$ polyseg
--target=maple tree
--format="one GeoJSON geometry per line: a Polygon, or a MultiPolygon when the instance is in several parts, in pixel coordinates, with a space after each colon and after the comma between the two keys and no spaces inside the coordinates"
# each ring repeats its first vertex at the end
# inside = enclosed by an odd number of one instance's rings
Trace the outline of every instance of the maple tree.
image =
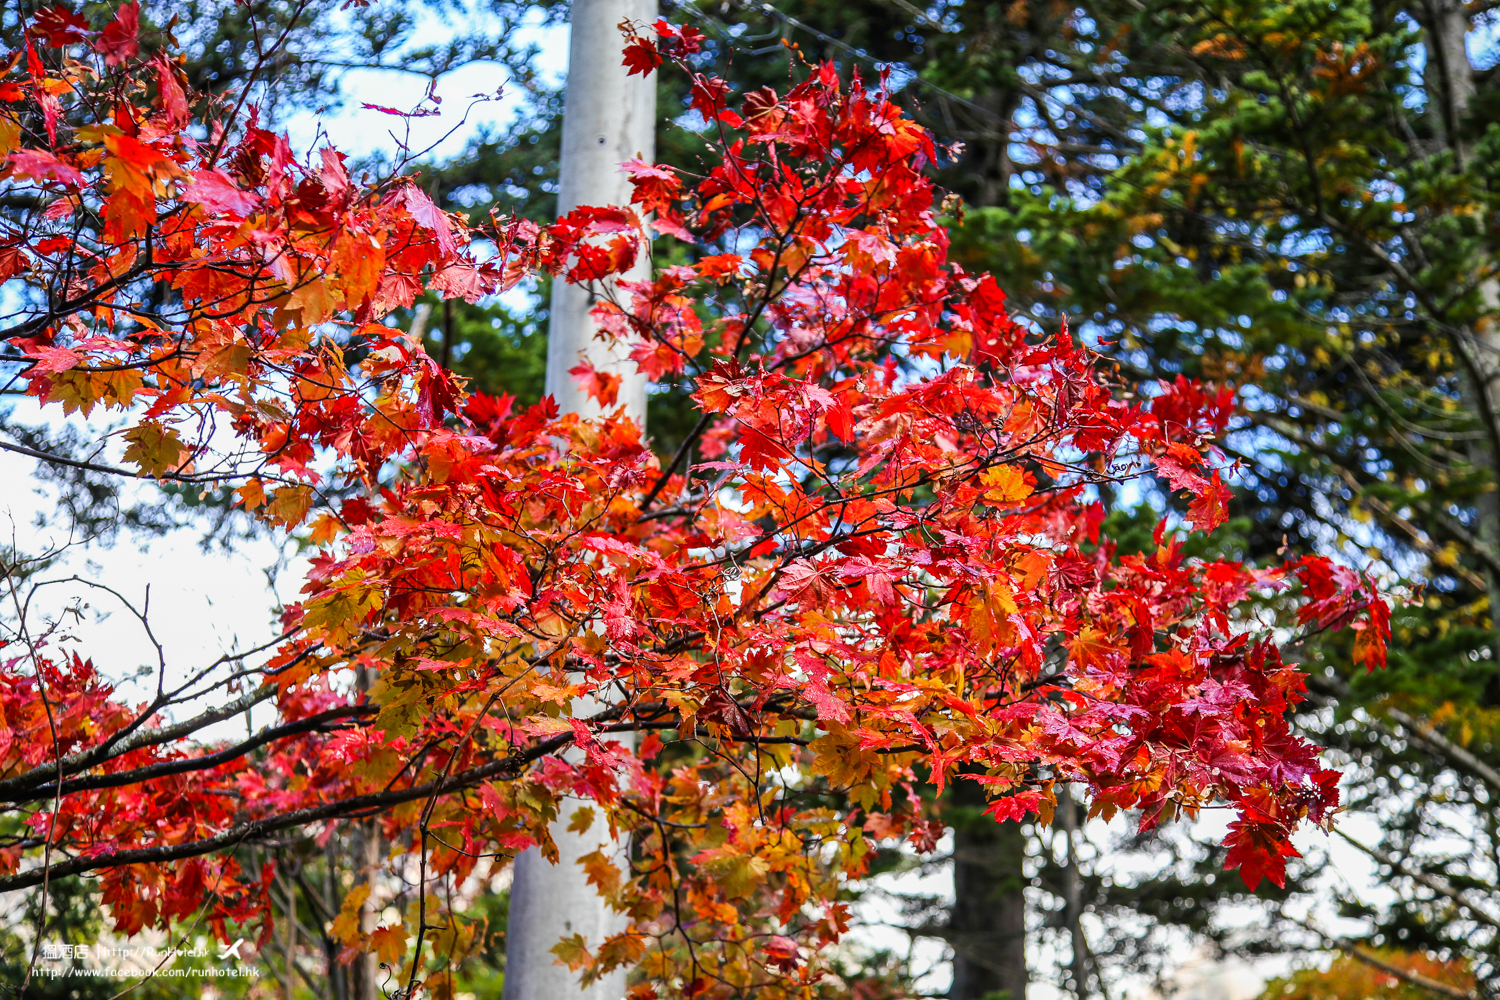
{"type": "MultiPolygon", "coordinates": [[[[765,87],[734,102],[722,79],[690,75],[706,151],[700,173],[632,162],[633,205],[578,209],[548,227],[496,216],[481,224],[439,210],[411,175],[355,179],[332,148],[303,161],[241,101],[187,91],[169,52],[142,56],[130,4],[100,30],[56,8],[38,17],[0,87],[0,184],[35,209],[0,237],[0,273],[23,297],[2,356],[45,411],[116,416],[114,474],[234,493],[245,510],[319,548],[299,602],[259,650],[196,670],[160,663],[154,694],[138,704],[115,694],[107,651],[76,649],[62,631],[19,617],[0,668],[0,789],[18,831],[0,846],[0,892],[96,873],[119,933],[203,919],[226,941],[235,926],[271,935],[274,864],[247,871],[231,850],[297,828],[328,838],[347,820],[379,817],[393,868],[418,885],[406,921],[361,928],[367,888],[350,890],[331,926],[345,953],[373,952],[437,996],[453,990],[443,966],[474,943],[446,907],[478,862],[551,842],[549,823],[605,817],[633,843],[627,868],[602,851],[584,860],[592,883],[632,924],[609,941],[560,941],[558,958],[590,976],[625,963],[639,968],[638,996],[806,995],[838,991],[827,950],[848,928],[840,887],[863,874],[873,845],[900,839],[930,851],[942,831],[917,789],[973,781],[995,819],[1049,818],[1065,785],[1105,816],[1135,810],[1142,828],[1218,805],[1234,809],[1227,858],[1249,885],[1282,879],[1295,828],[1331,820],[1338,778],[1286,724],[1305,682],[1275,641],[1278,626],[1354,630],[1359,664],[1384,665],[1389,611],[1371,580],[1321,557],[1305,557],[1271,570],[1186,556],[1183,539],[1224,522],[1231,471],[1214,444],[1234,405],[1230,392],[1179,378],[1137,398],[1101,376],[1093,353],[1066,332],[1045,336],[1011,320],[997,281],[954,264],[934,209],[932,138],[874,88],[817,65],[784,96],[765,87]],[[652,379],[690,379],[701,417],[673,456],[659,458],[621,412],[592,420],[466,390],[389,319],[425,291],[476,301],[538,270],[600,288],[599,321],[652,379]],[[1099,486],[1153,474],[1188,503],[1157,527],[1151,552],[1123,556],[1102,536],[1099,486]],[[619,281],[655,232],[702,252],[639,283],[619,281]],[[246,739],[214,739],[211,726],[258,705],[275,720],[246,739]]],[[[626,64],[644,72],[696,50],[696,32],[662,23],[627,46],[626,64]]],[[[574,373],[609,407],[613,377],[581,366],[574,373]]]]}

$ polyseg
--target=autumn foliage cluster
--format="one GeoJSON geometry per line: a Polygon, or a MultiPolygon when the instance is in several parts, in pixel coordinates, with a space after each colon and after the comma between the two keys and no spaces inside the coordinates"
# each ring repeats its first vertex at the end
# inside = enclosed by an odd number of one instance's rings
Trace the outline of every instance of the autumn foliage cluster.
{"type": "MultiPolygon", "coordinates": [[[[1228,392],[1182,379],[1136,395],[1113,383],[1076,336],[1043,334],[1011,319],[997,279],[955,265],[926,168],[938,157],[931,138],[870,86],[816,66],[791,91],[734,95],[708,75],[691,81],[705,151],[701,175],[632,162],[633,205],[578,209],[544,230],[515,219],[468,220],[438,211],[414,176],[356,178],[332,148],[300,157],[246,105],[188,92],[170,52],[144,54],[130,5],[100,31],[59,10],[40,14],[0,86],[0,188],[35,207],[0,235],[0,277],[26,299],[2,358],[43,411],[123,420],[114,472],[202,490],[225,489],[265,524],[319,547],[303,591],[257,657],[201,674],[159,672],[156,695],[128,701],[112,690],[110,651],[73,648],[60,633],[9,646],[0,665],[0,794],[27,831],[0,848],[0,892],[96,872],[120,932],[205,916],[226,940],[242,925],[268,935],[270,870],[240,870],[229,849],[294,828],[333,837],[349,817],[378,815],[400,870],[421,875],[423,921],[364,934],[347,913],[335,924],[349,955],[374,946],[417,979],[460,943],[439,888],[463,882],[481,856],[552,845],[548,823],[603,816],[633,844],[627,869],[602,853],[584,860],[592,882],[631,925],[611,940],[561,942],[559,959],[595,973],[627,963],[641,970],[640,996],[786,995],[837,988],[826,957],[848,926],[840,887],[864,873],[873,846],[901,841],[930,852],[940,834],[930,794],[957,780],[983,784],[994,817],[1049,819],[1060,783],[1070,783],[1105,817],[1126,810],[1143,828],[1220,804],[1234,809],[1227,858],[1249,885],[1280,880],[1298,825],[1329,822],[1338,779],[1285,721],[1304,684],[1272,637],[1352,626],[1360,661],[1383,663],[1386,607],[1367,580],[1319,558],[1270,569],[1186,557],[1183,540],[1223,522],[1231,472],[1213,445],[1235,405],[1228,392]],[[663,457],[621,411],[594,420],[468,392],[393,321],[425,291],[477,300],[540,270],[600,289],[599,321],[651,378],[690,379],[702,418],[687,447],[663,457]],[[1150,552],[1122,556],[1101,532],[1100,484],[1145,476],[1187,504],[1163,519],[1150,552]],[[656,237],[686,243],[689,260],[636,283],[617,280],[656,237]],[[275,721],[246,740],[200,734],[256,705],[275,721]]],[[[626,52],[640,72],[693,52],[694,34],[662,24],[626,52]]],[[[582,366],[576,372],[609,407],[612,378],[582,366]]]]}

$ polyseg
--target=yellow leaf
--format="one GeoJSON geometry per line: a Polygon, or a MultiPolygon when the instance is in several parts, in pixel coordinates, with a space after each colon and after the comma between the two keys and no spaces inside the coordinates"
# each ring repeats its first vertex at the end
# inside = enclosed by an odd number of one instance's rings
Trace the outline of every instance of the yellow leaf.
{"type": "Polygon", "coordinates": [[[158,478],[181,467],[185,447],[176,430],[148,420],[126,432],[125,437],[130,443],[124,454],[124,460],[135,465],[148,475],[158,478]]]}
{"type": "Polygon", "coordinates": [[[832,785],[843,787],[862,782],[880,766],[880,758],[874,751],[861,749],[857,737],[840,729],[811,742],[811,748],[816,754],[812,767],[814,773],[826,775],[832,785]]]}
{"type": "Polygon", "coordinates": [[[571,936],[563,939],[550,950],[552,954],[556,955],[560,963],[565,965],[571,970],[576,971],[591,967],[594,961],[586,946],[585,940],[581,934],[576,933],[571,936]]]}
{"type": "Polygon", "coordinates": [[[344,642],[360,630],[369,614],[383,606],[383,592],[379,586],[360,585],[360,578],[356,576],[345,585],[320,594],[307,602],[303,620],[304,626],[315,633],[322,632],[334,645],[344,642]]]}
{"type": "Polygon", "coordinates": [[[43,400],[62,403],[66,415],[80,410],[86,417],[99,402],[122,408],[130,406],[143,383],[143,378],[139,371],[132,369],[115,372],[97,372],[84,369],[75,369],[58,373],[50,378],[51,386],[43,400]]]}
{"type": "Polygon", "coordinates": [[[609,937],[600,947],[597,958],[597,973],[602,974],[607,971],[624,966],[636,966],[646,952],[646,942],[640,935],[625,932],[609,937]]]}
{"type": "Polygon", "coordinates": [[[248,370],[254,352],[249,344],[241,342],[231,342],[211,351],[207,351],[202,359],[202,369],[205,375],[244,375],[248,370]]]}
{"type": "Polygon", "coordinates": [[[400,737],[411,737],[431,712],[427,687],[417,682],[395,683],[383,679],[371,687],[370,700],[380,705],[380,710],[371,727],[384,733],[388,741],[400,737]]]}
{"type": "Polygon", "coordinates": [[[0,156],[7,156],[13,151],[21,147],[19,123],[7,115],[0,114],[0,156]]]}
{"type": "Polygon", "coordinates": [[[329,933],[337,940],[346,945],[352,944],[360,938],[361,911],[372,890],[368,884],[362,884],[351,889],[344,899],[339,913],[330,926],[329,933]]]}
{"type": "Polygon", "coordinates": [[[583,806],[573,812],[567,829],[580,835],[586,834],[593,825],[595,813],[591,807],[583,806]]]}
{"type": "Polygon", "coordinates": [[[712,878],[714,885],[730,899],[743,897],[762,885],[770,869],[769,861],[757,855],[748,854],[733,846],[726,846],[701,852],[695,860],[712,878]]]}
{"type": "Polygon", "coordinates": [[[80,141],[89,143],[102,144],[107,137],[119,136],[125,134],[123,130],[117,126],[101,123],[80,127],[75,133],[80,141]]]}
{"type": "Polygon", "coordinates": [[[986,503],[996,507],[1012,506],[1033,494],[1033,486],[1028,482],[1026,473],[1016,466],[1004,465],[985,470],[980,477],[981,484],[985,487],[984,498],[986,503]]]}

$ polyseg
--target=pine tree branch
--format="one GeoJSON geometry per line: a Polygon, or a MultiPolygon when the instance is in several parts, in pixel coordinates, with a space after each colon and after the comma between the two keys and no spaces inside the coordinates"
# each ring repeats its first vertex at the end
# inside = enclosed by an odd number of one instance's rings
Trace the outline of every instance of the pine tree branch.
{"type": "Polygon", "coordinates": [[[1413,870],[1398,859],[1379,849],[1365,845],[1337,826],[1333,831],[1349,843],[1378,862],[1451,900],[1470,913],[1475,919],[1492,927],[1500,928],[1500,918],[1493,916],[1458,890],[1440,880],[1421,872],[1413,870]]]}
{"type": "MultiPolygon", "coordinates": [[[[1408,740],[1424,746],[1437,755],[1446,759],[1454,766],[1480,779],[1496,791],[1500,791],[1500,772],[1466,749],[1456,744],[1426,724],[1398,708],[1387,706],[1378,710],[1399,725],[1408,740]]],[[[1314,674],[1308,674],[1308,685],[1327,699],[1349,700],[1354,697],[1347,685],[1336,678],[1314,674]]],[[[1372,715],[1364,723],[1392,737],[1402,736],[1372,715]]]]}
{"type": "Polygon", "coordinates": [[[1422,974],[1402,968],[1367,950],[1355,942],[1346,938],[1336,938],[1323,931],[1308,920],[1298,920],[1297,922],[1333,947],[1355,959],[1428,991],[1457,1000],[1475,1000],[1477,994],[1431,978],[1422,974]]]}

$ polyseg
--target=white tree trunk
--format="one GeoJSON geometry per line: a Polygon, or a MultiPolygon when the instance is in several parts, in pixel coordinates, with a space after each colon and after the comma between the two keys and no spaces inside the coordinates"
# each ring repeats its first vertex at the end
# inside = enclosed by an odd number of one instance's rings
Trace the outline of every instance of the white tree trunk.
{"type": "MultiPolygon", "coordinates": [[[[628,841],[614,841],[596,808],[594,823],[584,835],[566,829],[574,810],[589,803],[565,798],[550,830],[559,850],[559,863],[553,866],[533,847],[515,859],[507,928],[507,945],[503,1000],[621,1000],[625,993],[625,970],[616,970],[585,989],[580,983],[581,975],[558,963],[551,949],[564,939],[580,933],[593,951],[608,937],[625,929],[627,920],[609,908],[589,884],[577,860],[601,848],[612,854],[615,865],[623,871],[628,867],[628,841]]],[[[576,715],[586,716],[600,707],[590,699],[579,699],[573,706],[576,715]]]]}
{"type": "MultiPolygon", "coordinates": [[[[625,993],[625,970],[616,970],[585,989],[580,983],[581,975],[558,963],[551,949],[564,939],[580,933],[593,951],[608,937],[625,929],[628,920],[610,909],[587,882],[577,860],[603,847],[622,871],[628,867],[628,841],[614,841],[596,808],[594,823],[584,835],[565,829],[574,811],[588,802],[565,798],[550,830],[559,850],[559,863],[552,866],[535,847],[524,851],[514,862],[508,921],[503,1000],[621,1000],[625,993]]],[[[575,714],[584,715],[594,705],[574,705],[575,714]]]]}
{"type": "MultiPolygon", "coordinates": [[[[627,77],[622,61],[623,40],[618,25],[626,19],[641,25],[655,22],[657,0],[574,0],[571,10],[571,36],[560,167],[559,210],[563,214],[581,205],[628,205],[632,187],[620,169],[620,163],[636,157],[654,159],[655,77],[627,77]]],[[[556,279],[552,289],[546,382],[546,391],[557,399],[561,412],[597,416],[600,410],[568,373],[584,356],[598,369],[623,376],[618,401],[641,423],[645,418],[646,382],[625,354],[594,340],[596,328],[588,313],[601,289],[578,286],[556,279]]],[[[649,263],[644,252],[629,277],[636,280],[648,274],[649,263]]]]}
{"type": "MultiPolygon", "coordinates": [[[[656,19],[656,0],[572,0],[571,35],[560,170],[559,211],[565,213],[580,205],[627,205],[631,188],[618,165],[635,157],[654,159],[655,77],[627,77],[621,56],[623,41],[617,25],[626,19],[647,26],[656,19]]],[[[584,835],[566,830],[573,811],[585,803],[565,800],[551,831],[560,851],[559,865],[549,865],[533,847],[515,860],[508,924],[504,1000],[620,1000],[626,989],[623,969],[583,989],[579,975],[556,963],[551,949],[565,937],[581,933],[591,950],[625,926],[625,919],[608,908],[588,883],[576,860],[606,845],[622,870],[627,864],[628,844],[612,842],[601,816],[584,835]]],[[[643,426],[646,413],[646,384],[624,352],[593,339],[597,328],[588,313],[600,288],[584,288],[556,280],[552,292],[545,392],[554,396],[562,411],[597,417],[600,409],[567,372],[585,358],[597,369],[622,376],[618,402],[643,426]]],[[[589,698],[574,703],[573,714],[585,718],[599,708],[589,698]]],[[[629,277],[642,278],[650,271],[645,253],[629,277]]]]}

